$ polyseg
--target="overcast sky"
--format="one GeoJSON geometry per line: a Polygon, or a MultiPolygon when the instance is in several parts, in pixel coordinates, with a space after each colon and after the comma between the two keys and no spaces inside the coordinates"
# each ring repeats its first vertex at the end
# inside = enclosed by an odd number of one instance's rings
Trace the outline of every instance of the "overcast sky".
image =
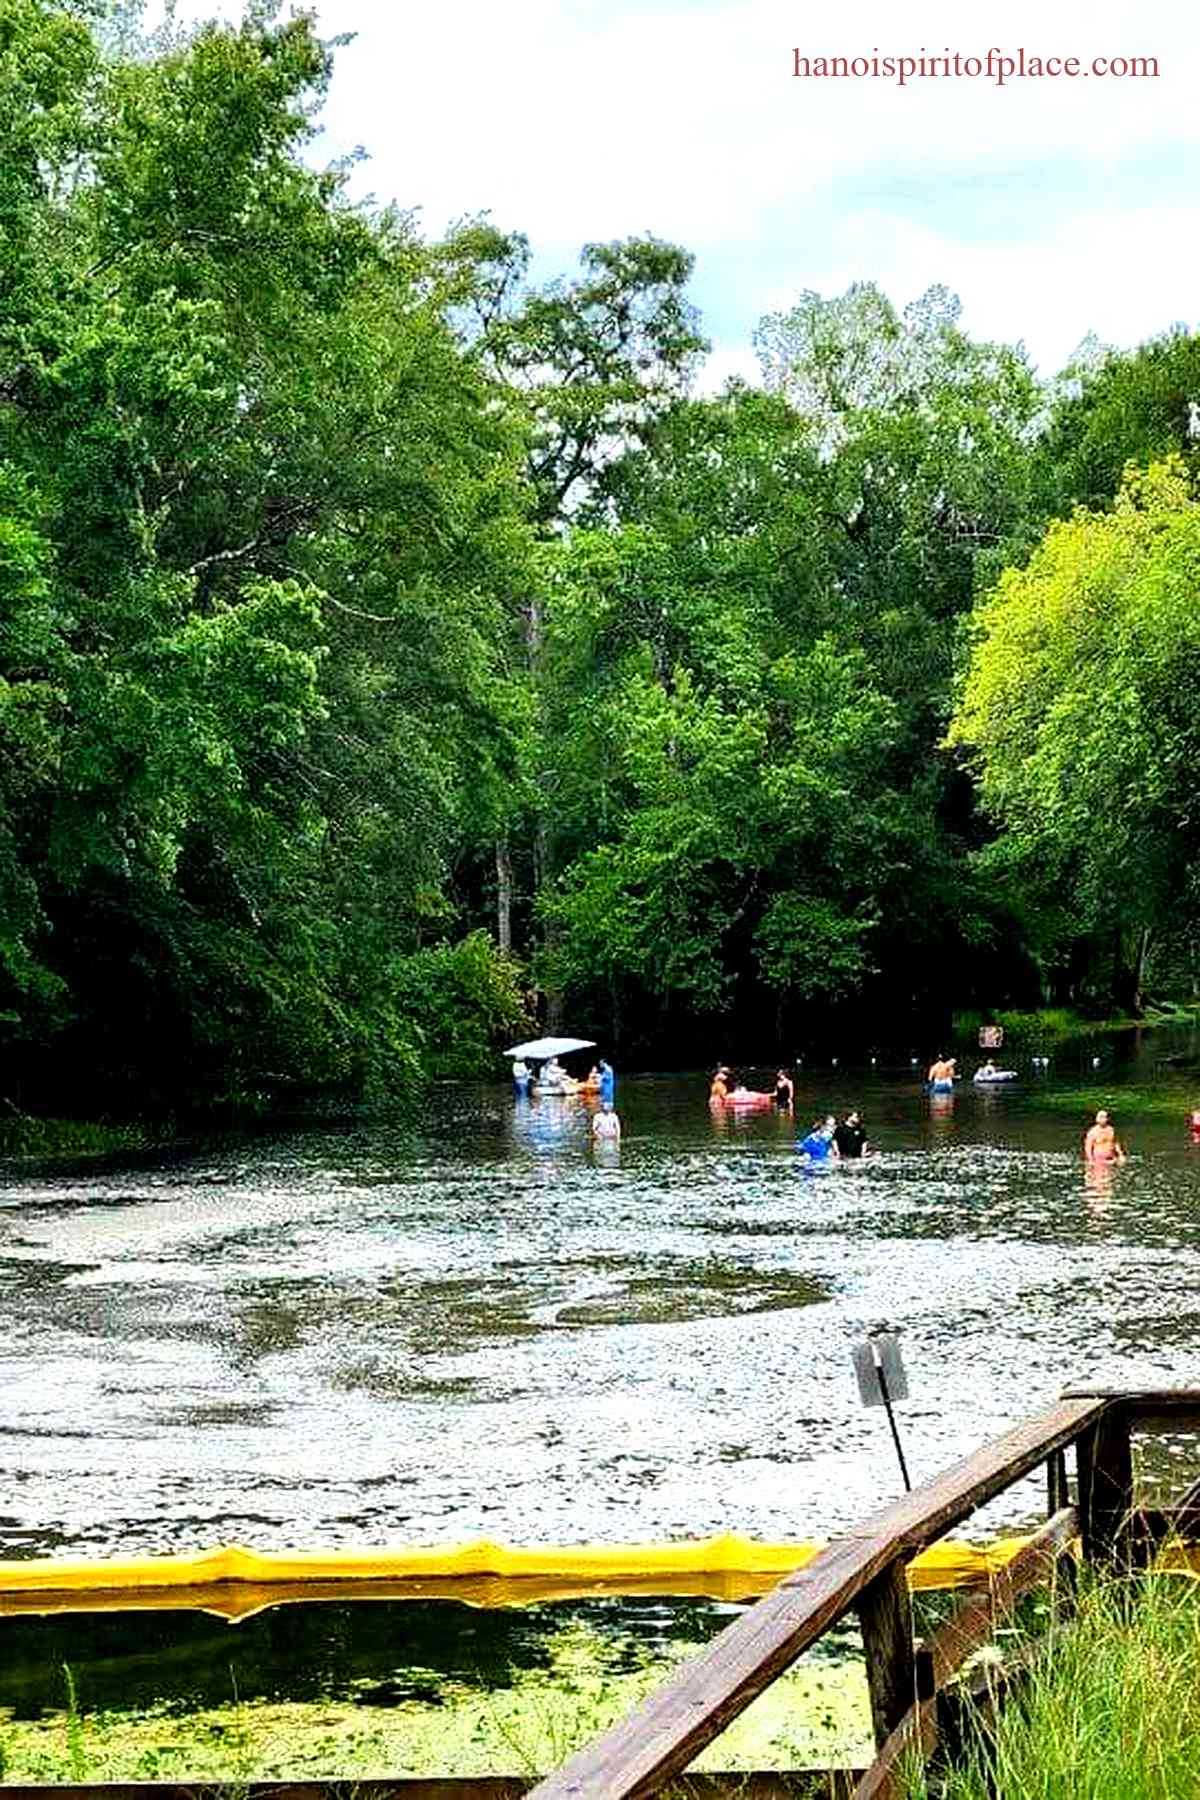
{"type": "MultiPolygon", "coordinates": [[[[1197,193],[1200,182],[1200,27],[1188,0],[1010,0],[989,10],[946,0],[886,5],[882,0],[674,0],[316,0],[322,34],[357,34],[339,53],[320,156],[361,145],[369,154],[355,189],[419,210],[429,233],[477,211],[531,237],[540,273],[570,272],[582,242],[649,231],[685,244],[697,258],[692,292],[716,351],[708,376],[754,370],[750,336],[762,313],[787,307],[804,288],[840,293],[853,280],[874,279],[901,305],[937,281],[958,292],[972,333],[1023,341],[1045,373],[1059,367],[1089,330],[1112,344],[1133,344],[1178,322],[1200,323],[1197,193]],[[818,81],[793,77],[793,49],[806,56],[985,55],[991,45],[1010,55],[1158,58],[1159,79],[1026,79],[999,89],[982,79],[818,81]]],[[[238,0],[183,0],[180,14],[239,16],[238,0]]]]}

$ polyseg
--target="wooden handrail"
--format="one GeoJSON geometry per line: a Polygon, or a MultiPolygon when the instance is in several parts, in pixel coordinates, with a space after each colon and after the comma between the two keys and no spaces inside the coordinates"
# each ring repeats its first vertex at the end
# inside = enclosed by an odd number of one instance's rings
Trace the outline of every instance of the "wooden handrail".
{"type": "MultiPolygon", "coordinates": [[[[521,1800],[529,1791],[528,1778],[521,1776],[458,1776],[291,1780],[211,1781],[141,1781],[53,1784],[3,1783],[4,1800],[521,1800]]],[[[750,1772],[735,1771],[688,1775],[679,1800],[850,1800],[859,1775],[855,1771],[750,1772]]]]}
{"type": "Polygon", "coordinates": [[[894,1563],[904,1561],[1060,1450],[1100,1424],[1114,1402],[1108,1394],[1070,1397],[1004,1434],[921,1489],[879,1510],[758,1602],[642,1704],[531,1791],[540,1800],[624,1800],[649,1795],[680,1772],[894,1563]]]}
{"type": "Polygon", "coordinates": [[[1078,1509],[1068,1506],[1055,1513],[1012,1560],[996,1573],[989,1588],[968,1599],[920,1649],[928,1664],[928,1693],[916,1696],[881,1747],[875,1762],[854,1789],[853,1800],[895,1800],[904,1793],[903,1767],[914,1752],[927,1757],[938,1743],[938,1690],[959,1671],[969,1656],[989,1641],[997,1625],[1010,1616],[1023,1595],[1052,1577],[1056,1564],[1079,1531],[1078,1509]]]}
{"type": "Polygon", "coordinates": [[[1065,1389],[1060,1397],[1064,1400],[1081,1398],[1102,1399],[1118,1403],[1124,1407],[1135,1420],[1142,1413],[1174,1412],[1194,1414],[1200,1420],[1200,1389],[1182,1388],[1152,1389],[1128,1389],[1103,1385],[1080,1385],[1065,1389]]]}

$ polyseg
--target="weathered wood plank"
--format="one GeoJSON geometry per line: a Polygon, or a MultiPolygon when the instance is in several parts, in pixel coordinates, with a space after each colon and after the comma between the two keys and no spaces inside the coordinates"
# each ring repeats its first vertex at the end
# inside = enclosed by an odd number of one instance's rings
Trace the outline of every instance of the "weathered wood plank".
{"type": "Polygon", "coordinates": [[[917,1697],[881,1745],[875,1762],[855,1788],[853,1800],[904,1800],[904,1766],[914,1754],[927,1761],[938,1741],[936,1689],[957,1672],[965,1660],[990,1639],[998,1623],[1010,1615],[1020,1597],[1046,1579],[1078,1530],[1078,1509],[1069,1507],[1060,1510],[996,1576],[988,1592],[976,1595],[961,1605],[947,1622],[917,1652],[917,1669],[929,1667],[929,1678],[919,1682],[917,1697]]]}
{"type": "Polygon", "coordinates": [[[1108,1402],[1090,1397],[1064,1401],[1007,1432],[918,1491],[884,1507],[848,1536],[833,1542],[810,1565],[788,1577],[637,1708],[533,1790],[540,1800],[616,1800],[620,1797],[648,1795],[685,1768],[763,1690],[855,1602],[866,1586],[896,1557],[905,1558],[939,1536],[1101,1418],[1108,1402]]]}
{"type": "Polygon", "coordinates": [[[861,1629],[876,1745],[880,1749],[915,1702],[915,1671],[911,1604],[905,1566],[899,1559],[889,1564],[861,1593],[856,1603],[861,1629]]]}
{"type": "MultiPolygon", "coordinates": [[[[226,1782],[141,1782],[31,1785],[4,1784],[4,1800],[519,1800],[530,1791],[527,1777],[468,1777],[226,1782]]],[[[679,1800],[850,1800],[861,1770],[815,1770],[711,1773],[688,1775],[679,1785],[679,1800]]]]}
{"type": "Polygon", "coordinates": [[[852,1800],[905,1800],[908,1789],[905,1772],[909,1759],[917,1755],[926,1762],[936,1747],[938,1734],[937,1721],[937,1696],[916,1702],[881,1747],[876,1760],[854,1788],[852,1800]]]}
{"type": "Polygon", "coordinates": [[[1051,1516],[1069,1504],[1069,1492],[1065,1450],[1059,1449],[1051,1454],[1046,1463],[1047,1487],[1047,1513],[1051,1516]]]}
{"type": "Polygon", "coordinates": [[[1079,1440],[1079,1507],[1084,1560],[1102,1567],[1119,1568],[1129,1565],[1134,1502],[1129,1412],[1123,1404],[1111,1404],[1079,1440]]]}
{"type": "Polygon", "coordinates": [[[957,1608],[951,1618],[922,1645],[932,1658],[936,1685],[940,1687],[958,1671],[967,1658],[989,1641],[997,1625],[1010,1616],[1021,1596],[1050,1578],[1060,1557],[1079,1533],[1079,1510],[1072,1505],[1057,1512],[1006,1565],[995,1573],[988,1589],[973,1596],[957,1608]]]}
{"type": "Polygon", "coordinates": [[[1142,1434],[1151,1435],[1173,1432],[1200,1432],[1200,1389],[1141,1389],[1137,1390],[1072,1388],[1062,1398],[1090,1397],[1107,1399],[1111,1405],[1123,1408],[1133,1429],[1142,1434]]]}

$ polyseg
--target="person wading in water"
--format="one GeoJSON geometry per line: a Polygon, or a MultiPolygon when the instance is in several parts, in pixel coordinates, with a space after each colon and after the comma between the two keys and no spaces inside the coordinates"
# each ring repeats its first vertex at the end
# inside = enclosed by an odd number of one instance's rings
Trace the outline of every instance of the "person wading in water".
{"type": "Polygon", "coordinates": [[[867,1143],[865,1130],[859,1112],[855,1109],[847,1115],[843,1122],[835,1128],[833,1141],[841,1157],[850,1160],[861,1159],[866,1153],[867,1143]]]}
{"type": "Polygon", "coordinates": [[[1095,1121],[1084,1137],[1083,1153],[1088,1162],[1122,1163],[1127,1159],[1124,1150],[1117,1138],[1108,1112],[1102,1108],[1095,1114],[1095,1121]]]}
{"type": "Polygon", "coordinates": [[[621,1122],[610,1101],[603,1101],[599,1111],[594,1114],[591,1123],[591,1130],[594,1142],[619,1142],[621,1135],[621,1122]]]}

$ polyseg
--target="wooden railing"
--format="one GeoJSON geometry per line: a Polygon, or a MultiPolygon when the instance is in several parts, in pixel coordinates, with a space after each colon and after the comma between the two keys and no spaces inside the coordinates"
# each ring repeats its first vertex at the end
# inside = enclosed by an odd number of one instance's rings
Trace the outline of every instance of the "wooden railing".
{"type": "Polygon", "coordinates": [[[876,1761],[853,1788],[854,1800],[879,1800],[900,1794],[898,1766],[912,1752],[928,1755],[954,1713],[944,1689],[971,1653],[985,1643],[1022,1594],[1051,1577],[1062,1551],[1078,1537],[1085,1561],[1123,1569],[1178,1526],[1194,1535],[1200,1512],[1200,1489],[1190,1489],[1178,1511],[1134,1511],[1131,1432],[1200,1427],[1200,1391],[1072,1390],[1048,1410],[1017,1426],[932,1482],[874,1514],[759,1601],[637,1708],[532,1790],[536,1800],[615,1800],[652,1795],[673,1779],[802,1653],[853,1608],[861,1624],[877,1752],[876,1761]],[[906,1569],[915,1554],[1041,1465],[1046,1465],[1049,1519],[986,1593],[975,1594],[928,1642],[915,1645],[906,1569]],[[1075,1452],[1077,1503],[1070,1503],[1066,1451],[1075,1452]]]}

